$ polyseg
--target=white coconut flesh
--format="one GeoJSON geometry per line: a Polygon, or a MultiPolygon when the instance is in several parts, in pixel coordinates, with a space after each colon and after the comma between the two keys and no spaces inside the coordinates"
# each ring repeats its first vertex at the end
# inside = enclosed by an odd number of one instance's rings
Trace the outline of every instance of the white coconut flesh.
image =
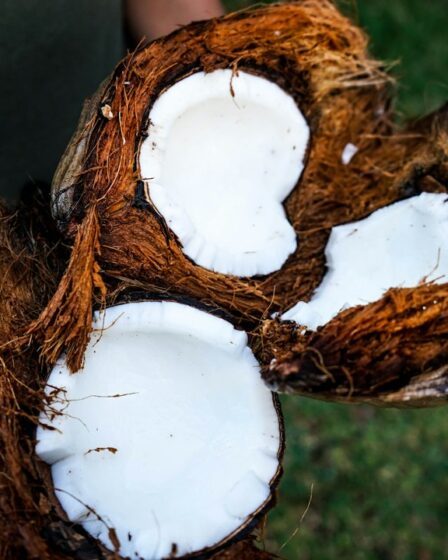
{"type": "Polygon", "coordinates": [[[207,74],[200,72],[183,79],[165,91],[156,101],[151,109],[148,136],[142,144],[140,154],[140,171],[147,184],[151,200],[182,244],[184,253],[200,266],[222,273],[243,276],[267,274],[279,269],[296,247],[296,235],[286,216],[282,203],[295,186],[302,172],[309,136],[309,129],[304,117],[291,96],[274,83],[264,78],[241,72],[235,75],[229,69],[221,69],[207,74]]]}
{"type": "Polygon", "coordinates": [[[41,416],[36,451],[39,457],[50,464],[56,494],[69,519],[82,525],[86,531],[112,551],[109,529],[114,529],[120,544],[119,552],[123,557],[153,559],[180,556],[220,545],[245,527],[269,502],[272,484],[279,476],[279,457],[282,444],[280,420],[271,394],[262,381],[258,364],[247,344],[247,336],[226,321],[191,307],[173,302],[143,302],[111,307],[95,318],[95,330],[86,352],[83,369],[70,375],[63,358],[57,363],[49,377],[46,390],[51,402],[41,416]]]}
{"type": "Polygon", "coordinates": [[[358,305],[364,305],[379,299],[389,289],[395,287],[415,287],[424,282],[448,283],[448,198],[446,194],[423,193],[418,196],[398,202],[374,212],[366,219],[333,228],[325,252],[328,271],[309,302],[300,302],[283,315],[283,319],[292,320],[311,330],[323,325],[343,310],[358,305]]]}

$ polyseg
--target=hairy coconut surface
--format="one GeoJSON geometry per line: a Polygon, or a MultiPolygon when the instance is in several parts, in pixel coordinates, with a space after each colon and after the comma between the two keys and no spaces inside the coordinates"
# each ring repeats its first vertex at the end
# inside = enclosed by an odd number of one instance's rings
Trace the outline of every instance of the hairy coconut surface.
{"type": "MultiPolygon", "coordinates": [[[[343,311],[315,332],[311,332],[296,324],[267,321],[263,326],[261,350],[264,354],[266,379],[280,390],[347,402],[365,401],[377,404],[399,406],[427,406],[447,403],[448,383],[446,367],[448,357],[447,284],[432,283],[427,280],[412,288],[393,288],[375,302],[343,311]]],[[[415,196],[422,192],[446,193],[448,182],[448,111],[446,107],[413,125],[408,130],[408,150],[403,156],[404,166],[394,177],[404,196],[415,196]]],[[[366,259],[370,257],[366,246],[366,259]]],[[[308,301],[312,294],[303,299],[308,301]]]]}
{"type": "Polygon", "coordinates": [[[42,483],[34,458],[33,443],[37,412],[41,406],[40,377],[42,373],[36,348],[19,342],[27,325],[40,314],[55,287],[58,278],[60,266],[57,242],[52,231],[47,201],[38,196],[24,201],[14,213],[1,206],[0,227],[1,320],[0,325],[0,538],[0,557],[5,559],[28,558],[49,558],[47,545],[40,532],[44,523],[43,514],[48,513],[41,493],[42,483]]]}
{"type": "Polygon", "coordinates": [[[322,254],[326,233],[317,222],[317,217],[334,210],[338,220],[344,221],[352,211],[360,215],[382,202],[381,197],[391,200],[398,195],[389,191],[390,179],[359,208],[353,202],[359,192],[369,191],[369,186],[385,175],[384,166],[359,181],[359,172],[341,166],[341,152],[349,141],[362,146],[367,157],[374,158],[378,148],[378,135],[388,132],[388,78],[366,54],[366,40],[362,32],[341,15],[331,3],[309,0],[260,8],[189,26],[128,56],[117,69],[110,81],[85,112],[81,129],[69,149],[54,182],[53,207],[56,216],[68,236],[75,238],[92,212],[97,216],[100,251],[96,258],[108,277],[123,285],[153,292],[178,294],[233,313],[236,322],[255,327],[257,319],[267,313],[287,307],[312,290],[320,279],[324,266],[322,254]],[[278,85],[295,100],[311,128],[311,144],[299,187],[292,192],[285,204],[287,216],[299,237],[298,248],[279,272],[261,278],[243,279],[216,273],[196,265],[184,255],[180,243],[144,192],[139,165],[139,152],[147,134],[149,113],[157,98],[177,81],[200,71],[208,73],[221,68],[242,71],[266,78],[278,85]],[[68,161],[74,154],[77,162],[74,167],[68,161]],[[338,177],[341,168],[347,176],[338,177]]]}

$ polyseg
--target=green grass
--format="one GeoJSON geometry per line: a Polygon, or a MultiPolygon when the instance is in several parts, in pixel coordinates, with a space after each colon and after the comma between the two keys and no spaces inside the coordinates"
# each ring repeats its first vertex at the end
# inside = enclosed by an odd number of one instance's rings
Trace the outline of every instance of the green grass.
{"type": "MultiPolygon", "coordinates": [[[[270,516],[265,542],[269,549],[290,560],[333,560],[341,558],[352,560],[443,560],[448,557],[448,409],[405,411],[331,405],[292,397],[283,398],[287,430],[287,450],[285,460],[285,473],[279,492],[279,505],[270,516]],[[300,524],[300,520],[306,508],[313,484],[313,496],[309,510],[300,524]],[[288,545],[280,548],[289,539],[288,545]]],[[[393,72],[400,80],[398,109],[409,118],[434,109],[448,99],[448,0],[360,0],[357,4],[345,1],[342,8],[358,21],[371,37],[371,53],[380,59],[400,62],[393,72]]],[[[228,0],[226,4],[236,10],[252,3],[243,0],[228,0]]]]}
{"type": "Polygon", "coordinates": [[[348,558],[352,560],[403,559],[416,560],[443,559],[448,557],[448,408],[410,411],[377,409],[365,406],[344,406],[311,401],[303,398],[283,397],[287,434],[287,450],[284,464],[285,472],[279,491],[278,506],[270,515],[266,543],[270,550],[279,552],[283,558],[294,560],[348,558]],[[311,487],[313,492],[310,508],[300,523],[310,497],[311,487]]]}

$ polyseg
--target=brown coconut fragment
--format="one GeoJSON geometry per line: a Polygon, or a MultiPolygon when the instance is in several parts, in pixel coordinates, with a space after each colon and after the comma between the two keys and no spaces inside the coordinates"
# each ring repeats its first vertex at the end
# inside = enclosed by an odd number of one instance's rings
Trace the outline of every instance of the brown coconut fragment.
{"type": "MultiPolygon", "coordinates": [[[[447,357],[448,339],[447,304],[448,284],[424,283],[413,288],[391,289],[379,301],[345,310],[315,332],[310,332],[294,323],[269,320],[265,322],[260,332],[259,348],[263,359],[265,380],[280,391],[293,392],[322,399],[346,402],[365,402],[387,406],[432,406],[445,404],[448,397],[447,357]]],[[[448,184],[448,108],[445,106],[437,112],[409,125],[404,137],[402,161],[406,162],[401,171],[397,169],[391,174],[395,182],[394,191],[404,198],[417,195],[422,192],[446,193],[448,184]]],[[[367,195],[360,193],[356,201],[363,206],[367,195]]],[[[303,298],[307,302],[312,294],[308,292],[303,298]]],[[[381,207],[387,205],[384,197],[381,207]]],[[[391,145],[394,154],[397,146],[391,145]]]]}
{"type": "Polygon", "coordinates": [[[270,347],[264,374],[268,383],[283,392],[293,392],[326,400],[345,402],[362,402],[390,406],[432,406],[446,404],[448,397],[448,286],[429,284],[415,288],[391,289],[380,300],[365,306],[358,306],[342,312],[323,327],[314,332],[305,332],[295,323],[271,321],[264,324],[265,348],[270,347]]]}
{"type": "MultiPolygon", "coordinates": [[[[328,221],[345,221],[351,213],[360,215],[399,196],[390,186],[390,166],[396,164],[396,157],[386,159],[369,174],[342,167],[340,156],[347,142],[357,142],[363,155],[363,166],[376,158],[384,136],[390,134],[389,111],[390,78],[383,72],[379,63],[367,57],[365,35],[337,11],[332,3],[309,0],[253,9],[214,20],[192,24],[131,54],[121,63],[84,120],[87,124],[63,159],[53,185],[53,210],[66,236],[71,240],[93,210],[98,217],[100,249],[96,258],[111,284],[120,289],[136,288],[148,292],[191,298],[201,303],[231,313],[237,326],[253,329],[260,318],[287,307],[303,295],[311,292],[320,279],[324,268],[321,252],[327,233],[320,223],[323,214],[328,215],[328,221]],[[174,83],[199,71],[210,72],[223,68],[255,74],[275,82],[297,102],[311,129],[311,143],[304,172],[299,183],[285,202],[287,216],[299,237],[298,249],[280,270],[265,277],[239,278],[217,273],[196,265],[183,254],[180,243],[145,193],[138,165],[139,148],[147,133],[149,112],[156,98],[174,83]],[[369,192],[368,199],[359,208],[353,202],[359,192],[369,192]],[[77,158],[76,170],[66,162],[72,153],[85,153],[84,158],[77,158]],[[116,118],[108,119],[103,116],[102,107],[108,105],[116,118]],[[377,191],[370,188],[380,176],[384,184],[377,191]]],[[[398,139],[399,160],[407,147],[398,139]]]]}

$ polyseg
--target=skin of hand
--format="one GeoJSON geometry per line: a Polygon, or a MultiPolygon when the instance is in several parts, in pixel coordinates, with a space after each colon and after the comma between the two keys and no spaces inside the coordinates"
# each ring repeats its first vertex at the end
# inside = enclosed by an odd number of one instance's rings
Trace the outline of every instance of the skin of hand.
{"type": "Polygon", "coordinates": [[[125,0],[125,14],[127,22],[132,38],[138,43],[143,40],[148,41],[167,34],[184,25],[193,21],[208,19],[223,15],[224,9],[220,0],[125,0]]]}

